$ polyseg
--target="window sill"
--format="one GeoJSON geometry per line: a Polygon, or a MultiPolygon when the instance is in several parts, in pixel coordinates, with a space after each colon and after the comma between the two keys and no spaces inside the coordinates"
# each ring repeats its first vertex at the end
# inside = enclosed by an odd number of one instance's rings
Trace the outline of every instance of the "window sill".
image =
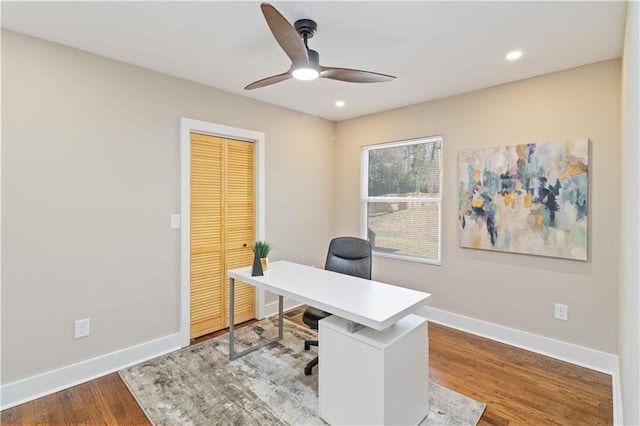
{"type": "Polygon", "coordinates": [[[441,260],[428,259],[414,256],[402,255],[380,252],[375,250],[374,247],[372,254],[378,257],[383,257],[398,260],[411,262],[416,263],[420,263],[432,265],[437,266],[441,266],[441,260]]]}

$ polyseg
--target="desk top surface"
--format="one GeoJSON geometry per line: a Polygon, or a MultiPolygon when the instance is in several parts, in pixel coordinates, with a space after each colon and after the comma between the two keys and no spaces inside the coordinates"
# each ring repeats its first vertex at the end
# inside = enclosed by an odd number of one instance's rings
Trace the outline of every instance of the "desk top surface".
{"type": "Polygon", "coordinates": [[[227,272],[229,277],[298,301],[377,330],[383,330],[420,307],[429,303],[431,295],[427,293],[316,268],[285,261],[271,262],[264,276],[251,277],[251,267],[232,269],[227,272]]]}

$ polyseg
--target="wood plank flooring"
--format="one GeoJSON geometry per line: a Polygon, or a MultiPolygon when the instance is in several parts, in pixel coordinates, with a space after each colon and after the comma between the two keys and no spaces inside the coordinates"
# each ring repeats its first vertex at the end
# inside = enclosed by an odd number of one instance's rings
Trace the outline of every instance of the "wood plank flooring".
{"type": "MultiPolygon", "coordinates": [[[[613,421],[612,392],[611,377],[607,375],[436,324],[429,323],[429,375],[439,384],[488,404],[479,425],[552,425],[611,425],[613,421]]],[[[1,424],[55,424],[59,425],[82,424],[151,424],[118,375],[114,373],[71,388],[3,411],[0,417],[1,424]]],[[[299,308],[286,312],[286,318],[300,325],[303,310],[299,308]]],[[[193,340],[192,345],[225,333],[222,331],[193,340]]]]}
{"type": "Polygon", "coordinates": [[[151,424],[117,373],[113,373],[91,381],[3,411],[1,415],[1,424],[50,424],[54,425],[99,424],[115,425],[120,424],[128,424],[135,425],[151,424]]]}
{"type": "Polygon", "coordinates": [[[479,425],[525,424],[534,425],[556,424],[567,425],[590,425],[613,424],[613,409],[611,376],[446,327],[430,322],[429,327],[430,346],[429,371],[434,382],[488,404],[479,425]]]}

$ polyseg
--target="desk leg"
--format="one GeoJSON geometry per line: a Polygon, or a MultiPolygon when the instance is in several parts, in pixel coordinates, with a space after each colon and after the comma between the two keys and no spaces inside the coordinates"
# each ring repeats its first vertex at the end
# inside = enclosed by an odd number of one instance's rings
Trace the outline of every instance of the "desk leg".
{"type": "Polygon", "coordinates": [[[229,331],[229,357],[232,361],[247,354],[257,350],[267,345],[274,343],[283,338],[283,323],[284,319],[283,310],[283,296],[279,295],[279,313],[278,336],[240,352],[235,351],[234,320],[234,309],[235,287],[235,278],[230,278],[230,296],[229,305],[230,311],[229,318],[230,316],[229,331]]]}
{"type": "Polygon", "coordinates": [[[279,330],[279,339],[283,339],[283,296],[279,294],[279,322],[278,326],[279,330]]]}
{"type": "Polygon", "coordinates": [[[234,329],[235,297],[235,279],[230,277],[230,296],[229,305],[230,309],[229,338],[229,352],[230,360],[233,360],[237,358],[237,354],[235,353],[234,338],[234,329]]]}

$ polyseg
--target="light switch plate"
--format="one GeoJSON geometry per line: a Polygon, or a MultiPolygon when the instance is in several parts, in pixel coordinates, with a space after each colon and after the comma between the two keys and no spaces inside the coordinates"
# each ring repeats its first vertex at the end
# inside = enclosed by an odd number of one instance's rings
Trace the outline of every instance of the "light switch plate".
{"type": "Polygon", "coordinates": [[[179,214],[171,214],[170,217],[170,225],[171,229],[180,229],[181,227],[181,215],[179,214]]]}

